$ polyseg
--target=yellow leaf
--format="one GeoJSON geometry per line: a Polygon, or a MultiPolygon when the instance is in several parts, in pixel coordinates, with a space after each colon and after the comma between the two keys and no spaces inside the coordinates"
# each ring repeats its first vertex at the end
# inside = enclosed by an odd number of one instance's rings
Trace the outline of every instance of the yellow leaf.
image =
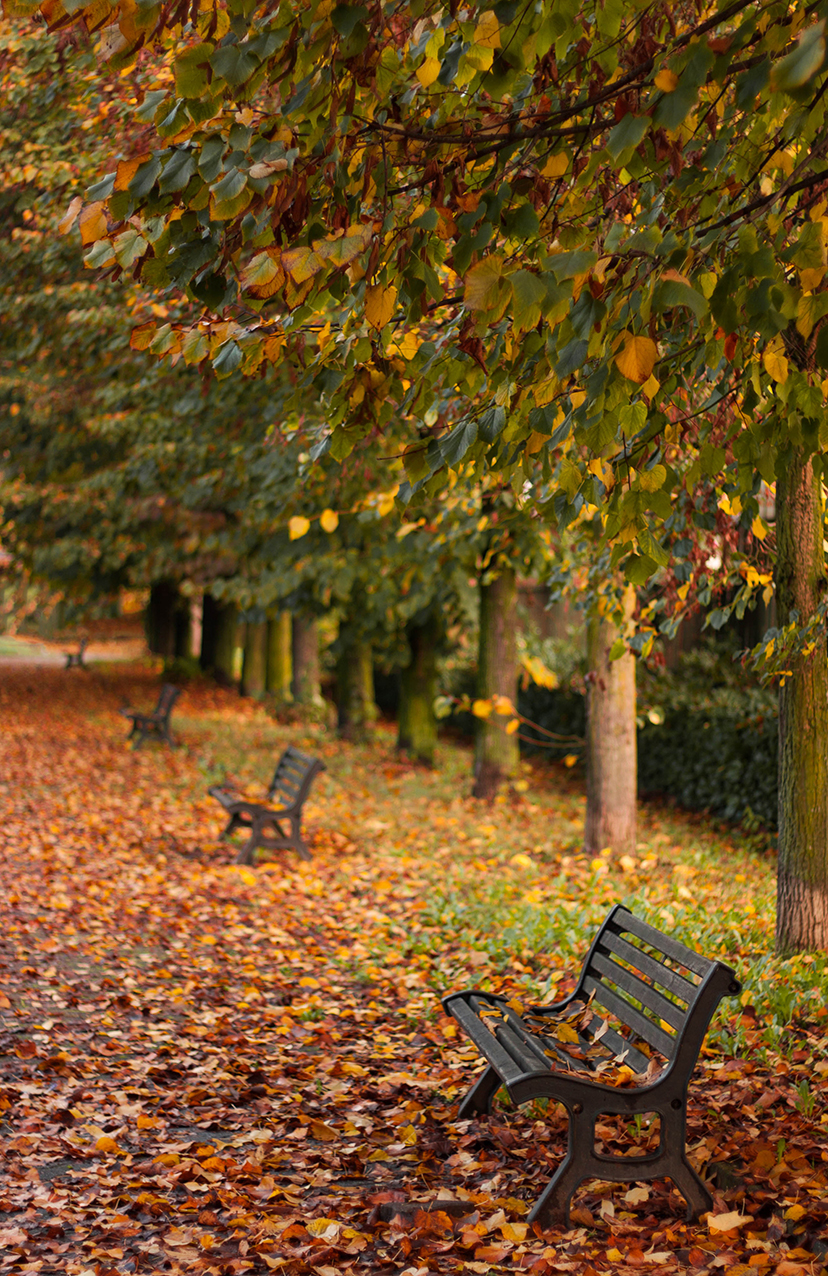
{"type": "Polygon", "coordinates": [[[578,759],[578,754],[567,754],[563,760],[565,765],[569,768],[573,767],[577,763],[578,759]]]}
{"type": "Polygon", "coordinates": [[[77,196],[72,199],[65,215],[58,224],[58,229],[61,234],[66,234],[71,230],[75,223],[79,212],[83,205],[83,200],[81,196],[77,196]]]}
{"type": "Polygon", "coordinates": [[[322,1120],[312,1120],[310,1123],[310,1131],[313,1138],[319,1141],[330,1142],[334,1141],[339,1137],[336,1131],[322,1120]]]}
{"type": "Polygon", "coordinates": [[[649,401],[651,400],[660,388],[660,383],[653,374],[648,379],[642,386],[642,391],[649,401]]]}
{"type": "Polygon", "coordinates": [[[123,160],[119,162],[117,166],[114,186],[114,190],[122,192],[127,190],[138,169],[146,160],[152,157],[147,153],[129,160],[123,160]]]}
{"type": "Polygon", "coordinates": [[[577,1032],[569,1024],[563,1023],[556,1026],[554,1031],[556,1038],[566,1043],[579,1044],[579,1040],[577,1032]]]}
{"type": "Polygon", "coordinates": [[[525,1239],[528,1229],[528,1223],[511,1223],[507,1222],[502,1224],[500,1230],[502,1235],[505,1240],[517,1242],[521,1242],[525,1239]]]}
{"type": "Polygon", "coordinates": [[[161,1125],[161,1121],[157,1118],[139,1114],[136,1120],[136,1125],[138,1129],[150,1129],[157,1128],[161,1125]]]}
{"type": "Polygon", "coordinates": [[[751,1216],[741,1214],[737,1211],[731,1211],[731,1212],[708,1216],[708,1227],[710,1231],[728,1231],[737,1229],[747,1223],[752,1221],[751,1216]]]}
{"type": "Polygon", "coordinates": [[[805,1208],[800,1204],[795,1204],[787,1209],[783,1217],[796,1221],[803,1217],[806,1212],[805,1208]]]}
{"type": "Polygon", "coordinates": [[[365,301],[365,318],[373,327],[382,328],[388,323],[394,313],[397,297],[397,288],[392,286],[377,285],[366,288],[365,301]]]}
{"type": "Polygon", "coordinates": [[[79,223],[81,234],[82,244],[87,245],[106,236],[107,230],[107,222],[103,201],[97,201],[84,208],[80,214],[79,223]]]}
{"type": "Polygon", "coordinates": [[[96,1151],[107,1153],[118,1153],[120,1149],[117,1143],[111,1137],[104,1135],[97,1139],[95,1146],[96,1151]]]}
{"type": "Polygon", "coordinates": [[[472,709],[473,715],[479,718],[484,719],[488,718],[491,714],[494,706],[491,700],[482,699],[478,699],[473,702],[472,709]]]}
{"type": "Polygon", "coordinates": [[[668,69],[663,69],[656,74],[654,81],[657,88],[667,93],[674,91],[678,84],[678,77],[675,72],[668,69]]]}
{"type": "Polygon", "coordinates": [[[417,1142],[417,1136],[416,1131],[413,1125],[409,1124],[400,1131],[400,1141],[407,1146],[414,1146],[417,1142]]]}
{"type": "Polygon", "coordinates": [[[307,987],[316,988],[320,986],[319,981],[311,976],[303,976],[299,981],[299,987],[307,987]]]}
{"type": "Polygon", "coordinates": [[[515,734],[519,730],[520,722],[518,718],[512,718],[507,724],[505,728],[506,734],[511,735],[515,734]]]}
{"type": "Polygon", "coordinates": [[[464,304],[471,309],[479,310],[492,308],[497,304],[500,284],[503,270],[503,260],[496,255],[490,255],[475,265],[468,273],[465,280],[464,297],[464,304]]]}
{"type": "Polygon", "coordinates": [[[614,1247],[607,1250],[606,1257],[608,1261],[614,1264],[624,1262],[624,1257],[622,1254],[617,1248],[614,1247]]]}
{"type": "Polygon", "coordinates": [[[295,284],[299,285],[309,280],[324,266],[323,257],[309,246],[301,246],[296,248],[285,250],[281,258],[284,269],[291,277],[295,284]]]}
{"type": "Polygon", "coordinates": [[[328,1218],[320,1218],[309,1220],[305,1225],[307,1230],[310,1235],[314,1237],[325,1237],[325,1239],[335,1239],[341,1229],[341,1225],[335,1220],[328,1218]]]}
{"type": "Polygon", "coordinates": [[[341,1071],[347,1075],[358,1076],[366,1076],[368,1070],[361,1065],[352,1061],[346,1060],[340,1066],[341,1071]]]}
{"type": "Polygon", "coordinates": [[[767,372],[776,383],[783,384],[787,380],[788,374],[788,361],[786,357],[771,349],[766,349],[763,354],[763,364],[767,372]]]}
{"type": "Polygon", "coordinates": [[[244,883],[250,886],[254,886],[258,884],[258,879],[255,873],[251,869],[243,867],[239,867],[237,871],[240,877],[244,883]]]}
{"type": "Polygon", "coordinates": [[[422,87],[428,87],[437,80],[441,66],[440,60],[432,57],[427,57],[416,71],[416,76],[422,87]]]}
{"type": "Polygon", "coordinates": [[[533,863],[530,857],[524,853],[520,852],[510,858],[509,862],[512,866],[528,869],[533,867],[533,863]]]}
{"type": "Polygon", "coordinates": [[[768,530],[761,517],[757,516],[753,521],[751,527],[752,534],[758,539],[762,541],[766,538],[768,530]]]}
{"type": "Polygon", "coordinates": [[[501,48],[500,23],[494,12],[489,9],[482,14],[474,33],[474,43],[493,49],[501,48]]]}
{"type": "Polygon", "coordinates": [[[569,162],[569,157],[564,153],[558,153],[549,157],[545,165],[540,171],[542,176],[547,177],[560,177],[566,172],[569,162]]]}
{"type": "Polygon", "coordinates": [[[295,540],[300,538],[306,534],[310,527],[310,522],[307,518],[300,516],[294,516],[289,521],[288,527],[290,540],[295,540]]]}
{"type": "Polygon", "coordinates": [[[511,700],[506,695],[496,695],[491,698],[495,713],[502,716],[513,716],[515,712],[514,706],[511,700]]]}
{"type": "Polygon", "coordinates": [[[332,533],[338,527],[339,517],[335,511],[326,508],[320,516],[320,525],[325,532],[332,533]]]}
{"type": "Polygon", "coordinates": [[[658,348],[650,337],[627,334],[623,348],[615,357],[616,365],[624,377],[642,385],[649,380],[658,356],[658,348]]]}

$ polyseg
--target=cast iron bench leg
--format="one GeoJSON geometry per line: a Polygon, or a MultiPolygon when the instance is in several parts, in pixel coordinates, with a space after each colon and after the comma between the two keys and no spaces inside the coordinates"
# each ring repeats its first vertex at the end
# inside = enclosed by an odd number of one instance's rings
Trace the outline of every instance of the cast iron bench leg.
{"type": "Polygon", "coordinates": [[[302,859],[310,862],[313,858],[306,844],[301,836],[301,817],[291,816],[291,838],[289,839],[302,859]]]}
{"type": "Polygon", "coordinates": [[[226,827],[220,836],[223,839],[230,838],[237,828],[241,826],[243,822],[237,814],[232,814],[226,827]]]}
{"type": "Polygon", "coordinates": [[[259,844],[263,829],[263,822],[253,817],[251,825],[251,833],[249,839],[241,848],[238,853],[235,862],[238,864],[253,865],[255,852],[259,844]]]}
{"type": "Polygon", "coordinates": [[[487,1114],[491,1109],[491,1105],[494,1097],[501,1084],[499,1075],[492,1066],[487,1066],[461,1102],[458,1112],[458,1119],[463,1119],[478,1114],[487,1114]]]}
{"type": "Polygon", "coordinates": [[[692,1221],[713,1207],[712,1195],[703,1181],[688,1161],[686,1153],[686,1130],[685,1107],[683,1101],[680,1107],[672,1109],[669,1117],[662,1116],[662,1130],[660,1148],[665,1160],[665,1176],[669,1176],[684,1197],[687,1204],[687,1220],[692,1221]]]}
{"type": "Polygon", "coordinates": [[[592,1154],[595,1136],[595,1113],[591,1111],[578,1112],[569,1110],[568,1147],[566,1157],[535,1204],[527,1217],[530,1224],[537,1221],[543,1226],[557,1224],[568,1226],[570,1201],[581,1182],[590,1177],[601,1178],[600,1166],[594,1166],[592,1154]]]}

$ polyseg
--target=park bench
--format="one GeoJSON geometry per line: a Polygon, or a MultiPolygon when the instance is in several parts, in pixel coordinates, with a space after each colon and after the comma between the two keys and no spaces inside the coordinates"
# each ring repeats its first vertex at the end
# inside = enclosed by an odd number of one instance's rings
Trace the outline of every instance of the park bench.
{"type": "Polygon", "coordinates": [[[704,957],[637,918],[621,905],[612,908],[591,945],[574,991],[561,1002],[518,1012],[504,997],[471,989],[444,997],[444,1004],[489,1063],[460,1104],[460,1119],[489,1111],[496,1092],[502,1085],[515,1105],[543,1097],[564,1104],[569,1114],[568,1153],[528,1216],[530,1222],[568,1224],[570,1197],[586,1178],[625,1182],[670,1177],[686,1199],[688,1220],[713,1207],[711,1195],[687,1159],[685,1144],[687,1087],[711,1019],[722,997],[737,995],[742,988],[732,968],[704,957]],[[595,1151],[595,1119],[606,1114],[633,1118],[656,1113],[660,1120],[658,1150],[644,1155],[611,1155],[595,1151]]]}
{"type": "Polygon", "coordinates": [[[252,803],[219,786],[213,786],[207,792],[218,800],[231,818],[221,836],[226,839],[238,828],[250,829],[250,835],[237,857],[236,863],[251,864],[257,848],[267,849],[292,848],[305,860],[311,860],[312,856],[301,834],[302,809],[315,776],[325,769],[324,763],[290,745],[280,759],[266,794],[266,801],[274,805],[252,803]],[[290,833],[286,834],[281,824],[290,823],[290,833]],[[273,833],[265,832],[269,826],[273,833]]]}
{"type": "Polygon", "coordinates": [[[69,669],[73,667],[86,668],[84,658],[84,654],[88,644],[88,639],[85,637],[80,640],[77,652],[64,652],[66,661],[65,668],[69,669]]]}
{"type": "Polygon", "coordinates": [[[119,711],[123,716],[132,721],[132,729],[128,738],[138,735],[134,748],[139,748],[148,736],[158,736],[172,747],[176,747],[170,731],[170,716],[173,708],[181,693],[181,689],[171,684],[164,684],[161,689],[156,707],[151,713],[145,714],[124,707],[119,711]]]}

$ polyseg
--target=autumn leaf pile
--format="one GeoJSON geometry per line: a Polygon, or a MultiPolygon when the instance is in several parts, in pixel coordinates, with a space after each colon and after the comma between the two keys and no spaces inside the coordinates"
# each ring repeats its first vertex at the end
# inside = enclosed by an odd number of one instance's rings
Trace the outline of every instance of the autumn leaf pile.
{"type": "MultiPolygon", "coordinates": [[[[2,887],[0,1018],[0,1271],[107,1275],[127,1272],[300,1273],[576,1272],[817,1273],[827,1250],[826,1047],[817,963],[771,967],[769,956],[771,865],[702,826],[659,810],[646,813],[641,854],[622,865],[577,856],[581,799],[569,777],[527,771],[522,792],[484,808],[468,799],[468,755],[447,744],[434,775],[399,763],[387,731],[370,747],[346,746],[322,729],[277,725],[257,706],[205,684],[187,687],[173,721],[182,745],[129,750],[119,705],[152,706],[158,683],[143,669],[83,672],[19,667],[0,670],[0,831],[2,887]],[[692,1161],[715,1186],[713,1215],[689,1226],[672,1185],[586,1183],[576,1197],[570,1230],[529,1228],[525,1216],[564,1153],[567,1126],[562,1112],[533,1105],[477,1121],[456,1121],[456,1106],[480,1061],[439,1008],[438,993],[471,984],[527,999],[566,989],[594,925],[616,898],[632,899],[657,919],[670,911],[692,938],[693,916],[720,917],[721,946],[753,990],[714,1031],[691,1086],[687,1140],[692,1161]],[[327,767],[305,810],[313,863],[284,854],[251,868],[235,866],[233,848],[218,841],[223,814],[205,789],[228,776],[262,794],[279,752],[290,739],[324,759],[327,767]],[[785,1031],[769,1030],[773,1007],[759,992],[788,988],[794,1021],[785,1031]]],[[[644,1151],[657,1137],[647,1124],[627,1129],[608,1117],[595,1134],[607,1150],[644,1151]]]]}

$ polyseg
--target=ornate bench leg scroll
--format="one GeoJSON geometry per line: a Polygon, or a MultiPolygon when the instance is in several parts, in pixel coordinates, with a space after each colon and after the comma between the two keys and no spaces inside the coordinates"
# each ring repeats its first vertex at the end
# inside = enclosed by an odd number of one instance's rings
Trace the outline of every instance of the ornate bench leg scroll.
{"type": "Polygon", "coordinates": [[[539,1222],[542,1226],[569,1225],[569,1210],[571,1199],[581,1182],[590,1177],[601,1178],[600,1167],[594,1165],[592,1151],[594,1147],[595,1129],[595,1113],[584,1112],[578,1103],[569,1113],[568,1147],[566,1157],[528,1215],[529,1223],[539,1222]]]}
{"type": "Polygon", "coordinates": [[[296,817],[291,817],[291,834],[290,841],[301,858],[307,861],[311,861],[313,857],[307,845],[301,836],[301,825],[300,818],[296,817]]]}
{"type": "Polygon", "coordinates": [[[464,1119],[477,1114],[487,1114],[491,1109],[491,1104],[498,1089],[502,1084],[499,1075],[493,1067],[488,1066],[468,1092],[461,1103],[458,1112],[458,1119],[464,1119]]]}
{"type": "Polygon", "coordinates": [[[687,1221],[694,1221],[703,1213],[713,1208],[713,1198],[703,1181],[682,1154],[680,1159],[674,1157],[670,1165],[668,1172],[674,1183],[684,1197],[687,1204],[687,1221]]]}

